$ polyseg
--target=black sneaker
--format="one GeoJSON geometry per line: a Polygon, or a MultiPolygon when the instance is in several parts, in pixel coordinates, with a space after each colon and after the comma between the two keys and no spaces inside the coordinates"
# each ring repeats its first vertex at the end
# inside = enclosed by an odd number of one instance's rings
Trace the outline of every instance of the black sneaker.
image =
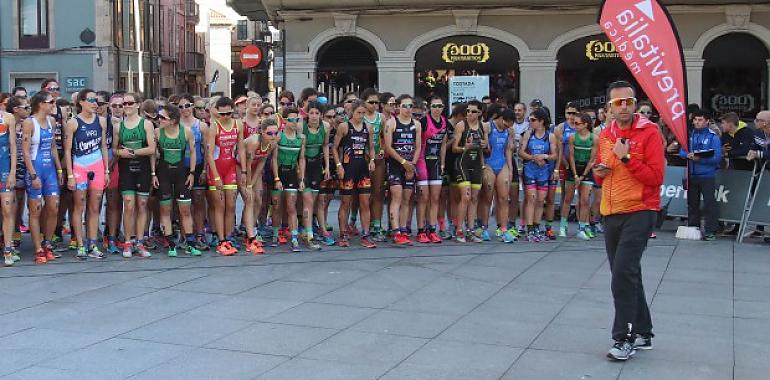
{"type": "Polygon", "coordinates": [[[633,344],[629,341],[624,340],[622,341],[616,341],[608,352],[606,356],[610,359],[618,361],[624,361],[629,359],[635,352],[633,344]]]}
{"type": "Polygon", "coordinates": [[[636,350],[652,350],[653,348],[652,337],[646,337],[641,335],[637,335],[634,342],[633,347],[636,350]]]}

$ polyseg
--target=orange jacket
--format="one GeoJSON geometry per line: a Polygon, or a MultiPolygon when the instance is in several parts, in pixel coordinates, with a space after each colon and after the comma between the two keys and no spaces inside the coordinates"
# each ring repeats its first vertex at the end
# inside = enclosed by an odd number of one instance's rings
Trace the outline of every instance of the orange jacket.
{"type": "Polygon", "coordinates": [[[601,215],[625,214],[645,210],[659,211],[660,207],[660,187],[663,183],[665,167],[664,152],[660,131],[655,124],[635,114],[632,126],[625,130],[618,127],[617,122],[613,121],[611,125],[603,130],[600,135],[597,163],[602,163],[610,168],[609,173],[604,179],[596,178],[602,187],[601,215]],[[617,139],[625,139],[629,140],[631,160],[625,164],[614,154],[613,149],[617,139]]]}

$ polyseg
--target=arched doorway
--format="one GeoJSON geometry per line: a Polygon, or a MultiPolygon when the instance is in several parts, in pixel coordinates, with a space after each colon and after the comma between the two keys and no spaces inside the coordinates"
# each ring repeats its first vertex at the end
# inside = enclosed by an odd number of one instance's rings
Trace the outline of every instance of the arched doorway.
{"type": "Polygon", "coordinates": [[[426,44],[419,48],[415,55],[415,96],[426,98],[435,94],[448,100],[448,79],[454,76],[467,75],[489,75],[489,95],[494,98],[503,98],[507,100],[518,100],[519,82],[519,53],[517,49],[506,43],[491,38],[471,35],[461,35],[442,38],[426,44]]]}
{"type": "Polygon", "coordinates": [[[601,34],[581,38],[565,45],[557,53],[556,90],[556,109],[553,115],[558,123],[564,120],[564,108],[567,102],[573,101],[578,102],[581,108],[590,108],[595,109],[606,105],[606,89],[609,83],[619,80],[625,80],[630,82],[636,87],[638,99],[645,99],[646,96],[634,78],[605,35],[601,34]]]}
{"type": "Polygon", "coordinates": [[[752,119],[760,110],[765,109],[768,102],[767,96],[768,88],[768,61],[770,53],[764,43],[751,34],[745,33],[729,33],[715,39],[706,46],[703,57],[704,61],[702,91],[702,107],[712,112],[717,116],[729,112],[737,112],[741,118],[752,119]]]}
{"type": "Polygon", "coordinates": [[[346,91],[359,91],[369,87],[376,88],[378,75],[376,62],[378,58],[376,51],[372,46],[359,38],[351,37],[340,37],[326,43],[319,50],[317,56],[317,84],[319,90],[328,94],[331,102],[336,103],[346,91]]]}

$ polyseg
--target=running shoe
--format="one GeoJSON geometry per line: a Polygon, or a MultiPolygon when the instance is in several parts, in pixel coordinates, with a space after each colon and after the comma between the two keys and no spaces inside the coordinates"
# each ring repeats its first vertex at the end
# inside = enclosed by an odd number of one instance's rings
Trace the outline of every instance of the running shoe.
{"type": "Polygon", "coordinates": [[[505,231],[503,234],[502,238],[504,243],[512,243],[516,241],[516,237],[513,236],[510,232],[511,231],[505,231]]]}
{"type": "Polygon", "coordinates": [[[123,246],[122,256],[125,258],[131,258],[133,254],[132,251],[132,243],[128,242],[125,242],[123,246]]]}
{"type": "Polygon", "coordinates": [[[514,241],[517,241],[518,239],[519,238],[524,235],[524,234],[518,231],[515,227],[512,227],[508,229],[508,233],[515,238],[514,241]]]}
{"type": "Polygon", "coordinates": [[[526,237],[526,241],[534,243],[539,242],[539,241],[538,237],[536,233],[532,231],[531,231],[527,233],[526,237]]]}
{"type": "Polygon", "coordinates": [[[22,236],[20,232],[14,232],[13,237],[13,243],[14,247],[18,248],[20,246],[22,238],[22,236]]]}
{"type": "Polygon", "coordinates": [[[195,257],[200,256],[202,255],[201,251],[197,249],[197,248],[190,244],[185,243],[184,246],[184,250],[187,255],[195,257]]]}
{"type": "Polygon", "coordinates": [[[545,233],[546,238],[549,240],[556,240],[556,235],[551,227],[547,227],[545,233]]]}
{"type": "Polygon", "coordinates": [[[209,242],[209,248],[211,249],[215,249],[219,247],[220,243],[218,236],[215,234],[213,234],[209,242]]]}
{"type": "Polygon", "coordinates": [[[584,230],[587,236],[591,239],[595,238],[596,236],[593,231],[589,226],[585,226],[584,230]]]}
{"type": "Polygon", "coordinates": [[[117,244],[116,239],[113,237],[108,237],[108,239],[107,250],[112,254],[118,254],[120,253],[120,249],[117,244]]]}
{"type": "Polygon", "coordinates": [[[53,247],[49,245],[47,245],[43,247],[44,252],[45,250],[46,258],[48,262],[53,261],[57,258],[62,257],[59,255],[55,255],[53,251],[53,247]]]}
{"type": "Polygon", "coordinates": [[[602,223],[601,222],[597,222],[595,225],[595,232],[598,233],[604,233],[604,227],[602,223]]]}
{"type": "Polygon", "coordinates": [[[651,232],[649,236],[650,239],[656,239],[657,237],[657,235],[653,232],[651,232]]]}
{"type": "Polygon", "coordinates": [[[348,225],[348,233],[352,236],[356,236],[360,235],[360,233],[358,229],[356,228],[355,223],[353,223],[348,225]]]}
{"type": "Polygon", "coordinates": [[[225,240],[220,242],[217,246],[216,250],[220,255],[225,256],[232,256],[236,254],[237,252],[229,243],[229,242],[225,240]]]}
{"type": "Polygon", "coordinates": [[[580,230],[577,235],[577,238],[586,241],[590,240],[590,237],[586,231],[587,230],[580,230]]]}
{"type": "Polygon", "coordinates": [[[309,239],[306,236],[303,240],[305,244],[310,250],[315,251],[319,251],[321,250],[321,246],[313,240],[309,239]]]}
{"type": "Polygon", "coordinates": [[[197,236],[193,245],[196,250],[201,251],[206,251],[210,250],[210,248],[208,244],[204,241],[204,236],[202,235],[198,235],[200,236],[197,236]]]}
{"type": "Polygon", "coordinates": [[[151,254],[144,243],[136,243],[135,248],[136,252],[143,258],[149,258],[152,256],[151,254]]]}
{"type": "Polygon", "coordinates": [[[7,267],[13,266],[15,261],[13,259],[13,254],[10,252],[9,251],[5,251],[4,254],[4,265],[7,267]]]}
{"type": "Polygon", "coordinates": [[[503,231],[498,227],[495,231],[495,236],[498,240],[503,241],[503,231]]]}
{"type": "Polygon", "coordinates": [[[336,242],[331,232],[326,232],[325,234],[324,232],[323,243],[327,246],[332,246],[336,244],[336,242]]]}
{"type": "Polygon", "coordinates": [[[46,264],[47,260],[45,251],[41,248],[36,252],[34,260],[35,264],[46,264]]]}
{"type": "Polygon", "coordinates": [[[176,247],[169,247],[168,251],[167,253],[168,257],[177,257],[177,252],[176,247]]]}
{"type": "Polygon", "coordinates": [[[296,238],[292,238],[291,241],[291,248],[292,252],[301,252],[301,248],[300,248],[298,239],[296,238]]]}
{"type": "Polygon", "coordinates": [[[28,227],[22,223],[22,224],[19,225],[19,229],[20,233],[22,233],[26,234],[30,232],[28,227]]]}
{"type": "Polygon", "coordinates": [[[635,350],[632,342],[628,341],[616,341],[608,352],[606,356],[610,359],[617,361],[625,361],[635,354],[635,350]]]}
{"type": "Polygon", "coordinates": [[[435,231],[431,231],[433,232],[430,232],[429,237],[431,243],[438,244],[442,243],[443,240],[442,239],[435,231]]]}
{"type": "Polygon", "coordinates": [[[288,232],[288,231],[281,229],[280,231],[279,229],[278,239],[278,243],[279,245],[283,245],[287,244],[288,240],[287,236],[288,232]]]}
{"type": "Polygon", "coordinates": [[[417,236],[417,241],[422,244],[427,244],[431,243],[431,241],[427,233],[423,232],[419,232],[417,236]]]}
{"type": "Polygon", "coordinates": [[[455,240],[460,243],[465,243],[467,242],[465,236],[463,232],[459,232],[459,230],[456,234],[455,240]]]}
{"type": "Polygon", "coordinates": [[[88,253],[88,257],[99,259],[104,259],[104,253],[95,245],[94,244],[91,248],[90,252],[88,253]]]}
{"type": "Polygon", "coordinates": [[[483,239],[475,234],[468,232],[469,240],[474,243],[479,243],[483,242],[483,239]]]}
{"type": "Polygon", "coordinates": [[[703,240],[706,241],[715,241],[716,239],[716,235],[714,234],[706,234],[703,236],[703,240]]]}
{"type": "Polygon", "coordinates": [[[20,251],[16,248],[14,248],[11,253],[12,253],[12,257],[14,262],[16,262],[20,261],[20,251]]]}
{"type": "Polygon", "coordinates": [[[340,238],[339,242],[337,243],[339,247],[349,247],[349,241],[347,235],[342,235],[340,238]]]}
{"type": "Polygon", "coordinates": [[[229,237],[226,239],[230,242],[231,246],[237,250],[240,250],[242,247],[240,243],[238,241],[239,239],[235,236],[233,235],[229,237]]]}
{"type": "Polygon", "coordinates": [[[567,236],[567,227],[565,226],[561,226],[559,229],[559,231],[558,236],[564,238],[568,237],[567,236]]]}
{"type": "Polygon", "coordinates": [[[70,238],[70,240],[67,249],[71,251],[74,251],[78,249],[77,241],[74,237],[74,236],[70,238]]]}
{"type": "Polygon", "coordinates": [[[452,234],[449,232],[445,230],[443,230],[439,232],[439,237],[443,240],[449,240],[452,238],[452,234]]]}
{"type": "Polygon", "coordinates": [[[158,249],[161,244],[158,244],[158,239],[155,237],[150,238],[146,236],[145,236],[143,245],[146,251],[147,250],[154,250],[158,249]]]}
{"type": "Polygon", "coordinates": [[[482,229],[482,231],[480,237],[482,240],[483,241],[491,241],[491,237],[487,229],[482,229]]]}
{"type": "Polygon", "coordinates": [[[248,252],[255,255],[263,254],[264,253],[264,249],[261,242],[259,241],[255,238],[247,245],[246,250],[248,252]]]}
{"type": "Polygon", "coordinates": [[[376,244],[372,241],[371,241],[369,236],[367,235],[365,235],[361,237],[361,239],[360,244],[365,248],[371,249],[372,248],[376,248],[376,244]]]}

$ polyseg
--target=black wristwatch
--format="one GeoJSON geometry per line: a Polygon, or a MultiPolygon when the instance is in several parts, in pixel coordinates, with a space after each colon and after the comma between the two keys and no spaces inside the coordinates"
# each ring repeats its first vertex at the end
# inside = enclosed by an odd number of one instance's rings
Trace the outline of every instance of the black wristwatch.
{"type": "Polygon", "coordinates": [[[39,177],[38,176],[35,172],[34,174],[30,174],[30,178],[31,180],[35,180],[39,177]]]}
{"type": "Polygon", "coordinates": [[[621,158],[622,163],[626,164],[630,161],[631,157],[632,156],[628,153],[621,158]]]}

